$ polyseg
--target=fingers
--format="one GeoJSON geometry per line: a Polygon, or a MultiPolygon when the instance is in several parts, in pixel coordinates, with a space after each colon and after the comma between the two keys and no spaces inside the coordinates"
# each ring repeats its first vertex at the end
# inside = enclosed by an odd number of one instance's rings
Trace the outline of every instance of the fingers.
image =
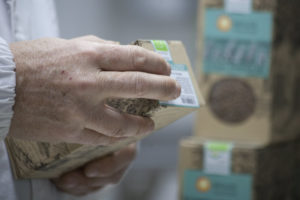
{"type": "Polygon", "coordinates": [[[171,67],[160,55],[156,53],[137,46],[131,45],[112,45],[106,44],[108,45],[101,45],[98,49],[96,54],[98,63],[100,68],[107,71],[139,71],[151,73],[156,74],[166,75],[170,75],[171,71],[171,67]]]}
{"type": "Polygon", "coordinates": [[[86,128],[81,131],[81,134],[76,137],[76,141],[71,141],[74,143],[84,144],[93,145],[98,145],[107,146],[113,144],[117,142],[123,141],[127,137],[115,137],[107,136],[103,134],[87,128],[86,128]]]}
{"type": "Polygon", "coordinates": [[[119,42],[104,40],[93,35],[84,36],[72,39],[72,40],[76,41],[86,41],[93,42],[101,44],[96,48],[96,52],[92,54],[97,62],[99,67],[103,70],[110,71],[140,71],[157,74],[166,75],[170,75],[171,71],[170,65],[158,54],[138,46],[130,45],[119,45],[119,42]]]}
{"type": "Polygon", "coordinates": [[[71,39],[74,40],[80,40],[94,42],[98,43],[111,44],[119,44],[119,42],[107,40],[105,40],[101,38],[97,37],[93,35],[86,35],[88,36],[84,36],[71,39]]]}
{"type": "Polygon", "coordinates": [[[149,99],[166,100],[164,101],[175,99],[180,96],[181,91],[181,87],[175,80],[171,78],[166,76],[150,74],[141,72],[102,72],[97,75],[98,82],[98,88],[94,88],[97,90],[101,89],[102,91],[104,90],[107,97],[133,98],[145,98],[149,99]]]}
{"type": "Polygon", "coordinates": [[[80,196],[85,195],[94,191],[100,189],[104,186],[100,186],[94,187],[88,184],[89,180],[89,178],[85,177],[82,171],[82,170],[79,169],[68,173],[67,173],[61,177],[56,179],[53,179],[52,181],[56,186],[58,189],[62,191],[73,195],[80,196]]]}
{"type": "Polygon", "coordinates": [[[99,159],[93,161],[88,164],[82,169],[75,170],[71,172],[65,174],[59,178],[51,180],[56,186],[59,190],[75,195],[84,195],[91,192],[98,190],[110,184],[115,184],[119,182],[124,174],[130,162],[134,159],[135,155],[135,145],[130,145],[129,147],[124,149],[109,156],[99,159]]]}
{"type": "Polygon", "coordinates": [[[87,180],[87,185],[90,187],[103,187],[110,184],[116,184],[120,182],[123,176],[126,171],[127,168],[124,168],[107,177],[89,177],[87,180]]]}
{"type": "Polygon", "coordinates": [[[64,175],[60,178],[52,180],[52,181],[56,186],[59,190],[66,192],[73,195],[80,196],[90,193],[103,188],[104,187],[111,184],[117,184],[121,179],[126,170],[127,169],[123,169],[118,172],[108,177],[96,178],[92,178],[86,177],[82,171],[78,170],[68,173],[64,175]]]}
{"type": "Polygon", "coordinates": [[[71,189],[77,187],[81,184],[85,184],[86,182],[85,183],[86,178],[85,178],[81,169],[76,169],[78,170],[75,170],[65,174],[59,178],[55,179],[52,179],[53,183],[59,188],[63,190],[71,189]]]}
{"type": "Polygon", "coordinates": [[[131,161],[132,162],[136,155],[136,149],[135,145],[132,145],[128,147],[115,153],[111,156],[106,157],[95,160],[86,165],[84,169],[84,173],[89,177],[109,177],[115,174],[123,169],[127,168],[127,167],[131,161]]]}
{"type": "Polygon", "coordinates": [[[89,137],[95,137],[95,141],[101,141],[103,139],[104,142],[112,142],[110,138],[114,138],[113,141],[118,140],[117,138],[131,137],[148,134],[154,130],[154,123],[152,119],[144,117],[123,113],[109,106],[105,105],[101,105],[100,107],[91,114],[90,112],[87,116],[86,125],[85,125],[87,129],[90,129],[103,134],[98,138],[97,134],[92,132],[86,132],[84,133],[90,135],[89,137]]]}

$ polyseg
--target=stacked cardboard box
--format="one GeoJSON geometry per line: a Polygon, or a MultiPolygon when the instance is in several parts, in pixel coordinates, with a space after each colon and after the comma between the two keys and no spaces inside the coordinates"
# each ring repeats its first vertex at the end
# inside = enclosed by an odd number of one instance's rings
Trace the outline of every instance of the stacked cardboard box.
{"type": "Polygon", "coordinates": [[[296,151],[297,147],[299,147],[300,142],[288,142],[269,145],[259,145],[255,143],[235,143],[231,153],[231,175],[219,175],[207,173],[204,172],[204,151],[205,139],[201,138],[193,137],[181,141],[180,146],[180,159],[179,172],[180,196],[182,200],[197,199],[205,199],[205,197],[212,200],[219,199],[226,199],[234,200],[238,199],[240,190],[244,192],[241,200],[281,200],[292,199],[292,190],[296,190],[293,183],[296,165],[295,158],[300,156],[300,151],[296,151]],[[219,177],[217,181],[211,183],[211,188],[206,191],[201,191],[197,189],[197,181],[201,178],[205,178],[210,181],[212,176],[219,177]],[[250,185],[244,186],[243,181],[232,181],[233,176],[236,177],[243,178],[243,176],[248,176],[250,185]],[[224,183],[227,193],[219,194],[215,187],[221,187],[219,186],[224,183]],[[188,176],[190,172],[194,173],[195,179],[191,180],[188,176]],[[187,189],[192,185],[194,187],[191,189],[196,191],[197,195],[194,195],[193,192],[189,192],[191,188],[187,189]],[[216,198],[208,198],[204,195],[211,195],[216,198]],[[243,190],[238,188],[239,186],[243,186],[243,190]],[[247,194],[247,190],[251,192],[247,194]]]}
{"type": "Polygon", "coordinates": [[[300,1],[268,0],[253,0],[253,10],[248,13],[239,14],[226,11],[224,7],[225,3],[231,1],[238,2],[238,0],[202,0],[200,4],[199,12],[198,71],[197,76],[208,106],[198,114],[198,122],[206,121],[203,123],[196,123],[196,134],[200,136],[206,136],[210,138],[240,141],[251,141],[261,143],[270,143],[293,139],[299,137],[300,123],[300,72],[300,25],[299,21],[300,15],[299,9],[300,1]]]}
{"type": "Polygon", "coordinates": [[[300,1],[270,0],[199,0],[198,31],[198,68],[197,76],[199,84],[203,91],[207,106],[198,113],[195,129],[195,134],[199,137],[181,141],[180,160],[180,191],[179,198],[187,200],[201,199],[244,200],[272,200],[299,199],[300,175],[299,139],[300,133],[300,26],[299,20],[300,16],[300,1]],[[208,145],[213,141],[226,141],[227,152],[209,150],[208,145]],[[220,155],[224,156],[222,162],[210,163],[210,168],[217,168],[215,172],[207,167],[208,163],[220,155]],[[221,168],[227,167],[231,168],[226,171],[221,168]]]}

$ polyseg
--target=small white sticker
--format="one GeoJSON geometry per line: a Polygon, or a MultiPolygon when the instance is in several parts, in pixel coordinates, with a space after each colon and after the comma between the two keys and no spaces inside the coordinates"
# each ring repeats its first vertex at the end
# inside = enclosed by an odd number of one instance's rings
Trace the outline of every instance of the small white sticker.
{"type": "Polygon", "coordinates": [[[204,170],[206,173],[213,174],[227,175],[231,173],[231,154],[233,146],[233,144],[231,143],[217,142],[206,142],[204,146],[204,170]]]}
{"type": "Polygon", "coordinates": [[[252,4],[253,4],[252,0],[225,0],[225,10],[228,12],[233,13],[244,14],[248,14],[252,12],[252,4]]]}

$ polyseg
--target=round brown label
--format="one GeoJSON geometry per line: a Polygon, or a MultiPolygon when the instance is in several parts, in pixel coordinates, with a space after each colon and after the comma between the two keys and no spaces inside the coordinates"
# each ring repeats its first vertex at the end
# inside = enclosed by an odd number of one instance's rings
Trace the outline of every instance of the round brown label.
{"type": "Polygon", "coordinates": [[[212,87],[209,96],[209,107],[216,117],[223,121],[230,123],[240,123],[246,120],[250,116],[252,115],[255,109],[256,99],[255,101],[255,96],[251,87],[245,82],[241,80],[233,78],[229,78],[227,79],[223,79],[215,83],[212,87]]]}

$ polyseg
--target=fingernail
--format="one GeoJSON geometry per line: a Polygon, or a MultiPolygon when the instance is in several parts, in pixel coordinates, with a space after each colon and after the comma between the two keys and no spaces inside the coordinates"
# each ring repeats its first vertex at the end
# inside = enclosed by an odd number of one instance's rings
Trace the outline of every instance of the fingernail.
{"type": "Polygon", "coordinates": [[[181,94],[181,86],[177,81],[176,84],[176,94],[175,98],[178,98],[181,94]]]}

